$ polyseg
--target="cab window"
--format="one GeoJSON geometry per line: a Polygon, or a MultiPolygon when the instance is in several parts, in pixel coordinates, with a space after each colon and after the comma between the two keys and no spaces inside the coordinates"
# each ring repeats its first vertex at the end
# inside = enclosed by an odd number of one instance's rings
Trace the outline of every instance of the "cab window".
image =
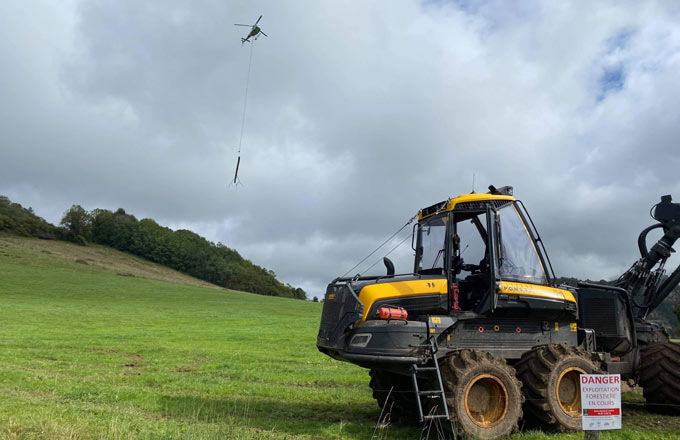
{"type": "Polygon", "coordinates": [[[448,220],[448,215],[442,215],[422,222],[418,231],[418,239],[419,247],[418,258],[416,266],[416,271],[420,273],[430,270],[443,270],[445,263],[446,228],[448,220]]]}
{"type": "Polygon", "coordinates": [[[547,284],[546,275],[533,242],[514,204],[509,204],[497,211],[500,218],[500,251],[498,257],[500,278],[508,281],[525,282],[537,284],[547,284]]]}

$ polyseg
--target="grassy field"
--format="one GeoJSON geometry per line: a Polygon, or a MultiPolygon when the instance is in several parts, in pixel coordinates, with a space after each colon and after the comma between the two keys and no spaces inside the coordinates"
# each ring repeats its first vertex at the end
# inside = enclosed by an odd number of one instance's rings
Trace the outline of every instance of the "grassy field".
{"type": "MultiPolygon", "coordinates": [[[[314,345],[322,305],[315,303],[253,295],[200,286],[200,282],[168,270],[165,282],[159,268],[119,252],[100,247],[89,249],[66,244],[0,236],[0,438],[85,438],[134,439],[141,438],[316,439],[331,438],[364,439],[372,437],[379,412],[370,394],[366,370],[330,359],[318,353],[314,345]],[[81,253],[96,250],[98,256],[90,261],[81,253]]],[[[603,434],[603,439],[680,438],[679,418],[650,415],[639,408],[640,394],[628,393],[623,431],[603,434]]],[[[377,429],[376,438],[411,439],[420,437],[420,430],[390,426],[377,429]]],[[[583,434],[553,435],[531,432],[514,435],[512,439],[583,439],[583,434]]]]}

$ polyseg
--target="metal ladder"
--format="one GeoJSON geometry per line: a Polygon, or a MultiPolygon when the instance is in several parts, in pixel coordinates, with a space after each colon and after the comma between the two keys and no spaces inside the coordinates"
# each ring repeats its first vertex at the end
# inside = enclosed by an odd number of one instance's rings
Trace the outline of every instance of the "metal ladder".
{"type": "Polygon", "coordinates": [[[449,414],[439,367],[436,355],[437,349],[436,339],[431,337],[428,330],[428,344],[422,345],[430,352],[430,356],[424,367],[417,364],[413,364],[411,370],[414,388],[419,414],[419,418],[420,422],[433,419],[449,419],[449,414]],[[422,397],[436,398],[440,399],[444,410],[444,414],[433,414],[423,415],[422,397]],[[421,391],[418,386],[418,378],[423,377],[423,373],[426,375],[436,374],[439,389],[421,391]]]}

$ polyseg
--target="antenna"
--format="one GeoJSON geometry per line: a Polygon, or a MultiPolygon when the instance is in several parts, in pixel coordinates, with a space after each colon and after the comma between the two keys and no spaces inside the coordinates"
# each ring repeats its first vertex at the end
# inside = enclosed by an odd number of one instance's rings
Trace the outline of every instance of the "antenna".
{"type": "Polygon", "coordinates": [[[475,174],[473,171],[472,182],[472,192],[470,193],[475,193],[475,174]]]}

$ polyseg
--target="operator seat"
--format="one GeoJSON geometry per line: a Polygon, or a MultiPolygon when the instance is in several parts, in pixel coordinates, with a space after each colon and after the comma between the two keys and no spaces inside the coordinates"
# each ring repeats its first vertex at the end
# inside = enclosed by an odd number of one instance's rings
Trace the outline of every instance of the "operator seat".
{"type": "Polygon", "coordinates": [[[462,310],[475,310],[488,291],[490,286],[488,268],[488,259],[484,257],[468,276],[458,281],[460,295],[459,299],[462,310]]]}

